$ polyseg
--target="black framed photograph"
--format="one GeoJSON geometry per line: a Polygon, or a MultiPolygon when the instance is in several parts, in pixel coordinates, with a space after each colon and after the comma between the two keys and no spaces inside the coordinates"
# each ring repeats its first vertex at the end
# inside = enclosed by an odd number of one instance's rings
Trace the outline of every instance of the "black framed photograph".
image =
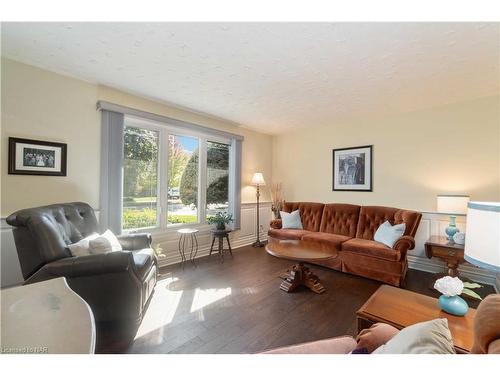
{"type": "Polygon", "coordinates": [[[63,143],[51,142],[37,140],[9,137],[9,146],[8,169],[8,174],[29,175],[60,176],[66,176],[67,162],[67,144],[63,143]]]}
{"type": "Polygon", "coordinates": [[[333,149],[333,191],[372,191],[372,145],[364,146],[336,149],[333,149]]]}

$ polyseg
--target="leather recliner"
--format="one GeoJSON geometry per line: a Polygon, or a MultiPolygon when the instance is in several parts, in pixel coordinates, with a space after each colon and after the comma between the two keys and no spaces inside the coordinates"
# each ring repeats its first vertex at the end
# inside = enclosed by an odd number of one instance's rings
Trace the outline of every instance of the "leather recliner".
{"type": "Polygon", "coordinates": [[[139,324],[154,290],[157,271],[157,259],[151,245],[151,236],[147,234],[136,234],[117,236],[124,251],[119,251],[76,257],[72,256],[67,246],[93,233],[99,232],[98,222],[92,208],[87,203],[73,202],[26,209],[15,212],[5,220],[13,227],[13,232],[25,285],[58,277],[65,277],[70,287],[90,305],[96,322],[118,322],[139,324]]]}

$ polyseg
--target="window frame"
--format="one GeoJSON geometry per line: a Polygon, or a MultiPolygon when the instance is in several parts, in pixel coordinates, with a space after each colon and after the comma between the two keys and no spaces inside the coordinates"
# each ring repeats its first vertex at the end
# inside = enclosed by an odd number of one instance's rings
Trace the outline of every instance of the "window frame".
{"type": "MultiPolygon", "coordinates": [[[[122,217],[122,229],[123,233],[130,233],[151,232],[155,233],[168,232],[174,232],[181,228],[189,227],[198,229],[210,227],[206,219],[207,164],[207,141],[215,142],[229,145],[229,162],[228,211],[234,215],[234,188],[235,184],[233,183],[236,171],[234,163],[235,155],[235,151],[231,138],[220,137],[205,132],[186,129],[164,122],[160,122],[150,119],[146,119],[132,115],[126,114],[124,117],[124,128],[129,127],[141,128],[158,132],[158,143],[157,204],[157,225],[149,227],[123,229],[123,214],[122,217]],[[196,223],[178,224],[168,224],[168,155],[169,135],[178,136],[193,137],[198,139],[199,154],[198,167],[198,198],[197,213],[198,219],[196,223]]],[[[123,174],[122,183],[122,187],[125,176],[123,174]]]]}

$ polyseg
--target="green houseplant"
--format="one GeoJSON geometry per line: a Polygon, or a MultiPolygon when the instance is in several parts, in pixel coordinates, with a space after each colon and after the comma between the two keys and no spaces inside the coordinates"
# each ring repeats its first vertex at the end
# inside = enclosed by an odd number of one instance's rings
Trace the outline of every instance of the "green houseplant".
{"type": "Polygon", "coordinates": [[[233,222],[233,218],[231,214],[224,212],[218,212],[213,216],[211,216],[207,218],[207,222],[210,224],[215,224],[217,230],[223,230],[225,229],[225,225],[230,223],[233,222]]]}

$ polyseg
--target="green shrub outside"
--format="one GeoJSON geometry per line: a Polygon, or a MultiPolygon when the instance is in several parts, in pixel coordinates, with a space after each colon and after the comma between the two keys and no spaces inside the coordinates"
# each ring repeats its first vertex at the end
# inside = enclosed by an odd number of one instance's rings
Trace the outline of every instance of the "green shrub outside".
{"type": "MultiPolygon", "coordinates": [[[[156,210],[145,208],[141,210],[128,209],[130,210],[124,210],[123,215],[123,229],[133,229],[138,228],[151,227],[156,225],[156,210]]],[[[197,219],[196,215],[183,215],[170,214],[168,217],[168,222],[172,224],[182,224],[195,223],[197,219]]]]}

